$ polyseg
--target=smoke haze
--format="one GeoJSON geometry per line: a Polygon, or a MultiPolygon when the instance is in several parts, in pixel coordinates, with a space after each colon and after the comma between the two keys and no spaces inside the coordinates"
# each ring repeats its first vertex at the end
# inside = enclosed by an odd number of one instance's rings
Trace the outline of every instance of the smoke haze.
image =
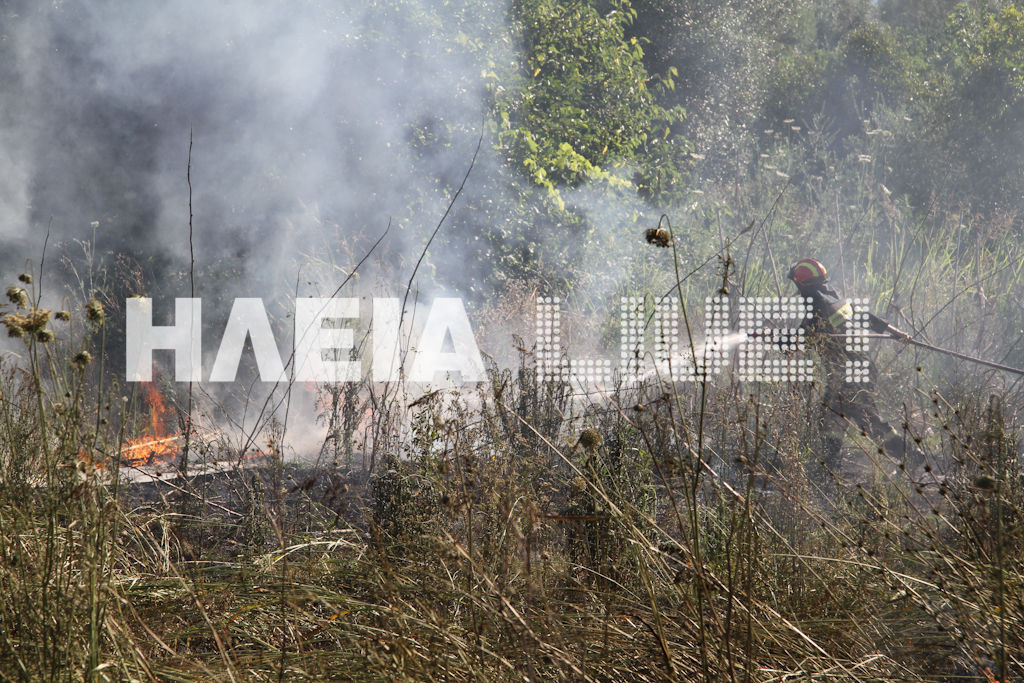
{"type": "MultiPolygon", "coordinates": [[[[253,295],[292,290],[299,259],[311,252],[323,253],[332,240],[347,240],[353,254],[384,229],[390,215],[399,219],[389,258],[398,261],[403,250],[421,247],[424,235],[441,214],[453,181],[467,166],[475,138],[435,143],[428,171],[411,154],[415,133],[442,122],[451,130],[479,131],[484,103],[476,55],[448,41],[458,25],[473,18],[404,2],[400,13],[386,3],[334,8],[316,3],[164,3],[110,2],[65,4],[24,3],[7,11],[3,43],[5,95],[0,113],[0,140],[6,171],[0,186],[0,233],[7,244],[5,272],[39,256],[47,225],[55,242],[93,239],[94,225],[98,252],[126,253],[150,265],[149,282],[164,287],[188,264],[188,190],[186,178],[190,130],[193,137],[191,172],[197,268],[224,262],[242,277],[232,279],[235,293],[253,295]],[[432,16],[447,32],[424,34],[416,14],[432,16]],[[400,215],[412,200],[422,209],[416,216],[400,215]]],[[[484,24],[474,21],[465,31],[483,31],[484,24]]]]}

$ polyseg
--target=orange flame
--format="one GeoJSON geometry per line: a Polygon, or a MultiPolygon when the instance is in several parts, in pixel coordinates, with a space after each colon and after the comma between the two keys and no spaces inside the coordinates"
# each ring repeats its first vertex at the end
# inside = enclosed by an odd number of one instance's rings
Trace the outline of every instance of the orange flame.
{"type": "Polygon", "coordinates": [[[127,445],[121,450],[121,456],[125,464],[137,466],[169,461],[177,454],[180,434],[167,429],[166,425],[169,415],[164,399],[153,383],[143,383],[144,397],[150,412],[149,425],[138,438],[129,440],[127,445]]]}

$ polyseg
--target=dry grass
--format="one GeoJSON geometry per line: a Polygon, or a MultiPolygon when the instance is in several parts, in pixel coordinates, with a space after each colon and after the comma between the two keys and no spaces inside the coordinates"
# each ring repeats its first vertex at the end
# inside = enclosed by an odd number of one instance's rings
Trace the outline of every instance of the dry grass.
{"type": "Polygon", "coordinates": [[[186,485],[196,496],[112,486],[103,472],[74,466],[92,419],[73,437],[47,397],[43,405],[51,443],[40,449],[37,389],[29,375],[8,370],[4,387],[5,476],[2,488],[3,669],[11,679],[64,678],[192,680],[351,679],[787,680],[792,679],[937,680],[1019,670],[1023,649],[1019,542],[1019,473],[981,468],[1009,444],[1008,427],[997,410],[962,417],[955,436],[974,463],[945,478],[943,489],[916,493],[904,474],[854,486],[841,479],[837,498],[823,502],[799,466],[807,444],[784,428],[802,417],[783,393],[739,402],[717,387],[706,400],[716,410],[702,454],[692,449],[694,396],[665,396],[633,415],[613,403],[584,407],[570,403],[560,389],[497,373],[473,415],[454,398],[438,397],[412,409],[410,439],[372,473],[284,466],[222,474],[186,485]],[[584,448],[574,426],[586,423],[584,448]],[[32,452],[11,448],[16,438],[32,452]]]}
{"type": "MultiPolygon", "coordinates": [[[[1024,674],[1024,577],[1020,565],[1024,496],[1018,454],[1020,389],[989,374],[944,373],[941,361],[908,358],[904,347],[880,351],[878,373],[891,380],[879,400],[928,455],[928,468],[907,473],[851,429],[838,471],[817,469],[816,387],[740,384],[727,375],[707,384],[659,384],[582,397],[565,384],[537,385],[525,343],[519,369],[491,369],[489,382],[471,393],[438,392],[412,404],[391,388],[365,385],[325,390],[320,406],[329,435],[316,466],[282,462],[284,425],[272,426],[263,464],[158,484],[130,484],[116,476],[116,455],[150,418],[135,394],[105,376],[100,351],[109,317],[95,299],[53,321],[56,342],[25,334],[23,358],[0,369],[0,680],[587,680],[878,681],[1015,680],[1024,674]]],[[[192,463],[238,456],[220,440],[195,436],[192,463]]],[[[958,274],[935,253],[919,267],[936,287],[958,274]]],[[[975,316],[996,335],[1000,301],[975,316]]],[[[32,300],[17,296],[18,319],[39,316],[32,300]]],[[[1011,255],[994,253],[991,269],[1011,255]]]]}

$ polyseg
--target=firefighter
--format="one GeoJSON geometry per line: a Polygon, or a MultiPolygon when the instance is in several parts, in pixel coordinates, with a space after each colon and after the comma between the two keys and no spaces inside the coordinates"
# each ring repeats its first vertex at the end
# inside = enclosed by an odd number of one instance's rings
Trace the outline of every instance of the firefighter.
{"type": "MultiPolygon", "coordinates": [[[[792,266],[787,276],[796,285],[800,295],[811,302],[811,312],[801,325],[807,343],[817,349],[825,379],[825,390],[818,422],[822,445],[817,463],[825,469],[825,474],[838,472],[840,452],[847,427],[852,423],[910,472],[923,460],[922,454],[905,435],[900,433],[879,415],[869,381],[854,383],[846,381],[847,361],[867,363],[867,358],[863,354],[847,349],[844,333],[855,312],[853,306],[830,285],[825,267],[816,260],[805,257],[792,266]]],[[[907,336],[876,315],[867,312],[868,327],[872,332],[886,334],[905,342],[907,336]]]]}

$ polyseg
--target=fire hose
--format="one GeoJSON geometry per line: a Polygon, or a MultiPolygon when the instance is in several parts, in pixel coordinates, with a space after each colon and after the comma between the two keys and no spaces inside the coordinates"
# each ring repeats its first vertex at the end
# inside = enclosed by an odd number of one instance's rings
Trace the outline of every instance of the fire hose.
{"type": "MultiPolygon", "coordinates": [[[[888,333],[869,333],[856,336],[867,338],[892,339],[924,349],[941,353],[960,359],[1018,375],[1024,375],[1024,370],[958,352],[930,344],[913,338],[904,332],[887,323],[888,333]]],[[[829,335],[833,336],[847,336],[845,335],[829,335]]]]}

